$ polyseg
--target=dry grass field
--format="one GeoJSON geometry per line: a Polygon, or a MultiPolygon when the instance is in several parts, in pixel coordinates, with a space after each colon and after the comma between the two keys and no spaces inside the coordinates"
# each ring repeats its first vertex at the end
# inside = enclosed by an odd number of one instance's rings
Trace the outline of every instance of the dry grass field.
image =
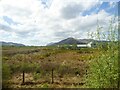
{"type": "Polygon", "coordinates": [[[44,47],[3,47],[3,51],[2,49],[3,55],[3,64],[8,65],[6,66],[10,68],[10,74],[6,77],[10,77],[9,79],[5,80],[4,81],[4,87],[19,88],[40,88],[55,87],[59,88],[64,87],[72,87],[70,88],[77,87],[84,87],[85,81],[84,79],[86,78],[85,76],[89,67],[89,63],[93,55],[97,55],[98,50],[96,49],[86,50],[88,49],[84,48],[79,50],[75,49],[71,50],[72,49],[67,49],[44,47]],[[24,84],[22,84],[23,78],[22,68],[24,65],[25,63],[25,80],[24,84]],[[53,80],[55,81],[52,81],[52,68],[53,70],[53,80]],[[22,57],[23,55],[24,57],[24,58],[22,57]]]}

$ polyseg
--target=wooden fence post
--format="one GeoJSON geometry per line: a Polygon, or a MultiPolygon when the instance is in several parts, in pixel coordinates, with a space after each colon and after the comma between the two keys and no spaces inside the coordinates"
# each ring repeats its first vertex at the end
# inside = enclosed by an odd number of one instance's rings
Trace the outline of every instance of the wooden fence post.
{"type": "Polygon", "coordinates": [[[52,70],[52,85],[54,82],[53,71],[53,67],[52,70]]]}
{"type": "Polygon", "coordinates": [[[25,82],[25,73],[23,69],[23,85],[25,82]]]}

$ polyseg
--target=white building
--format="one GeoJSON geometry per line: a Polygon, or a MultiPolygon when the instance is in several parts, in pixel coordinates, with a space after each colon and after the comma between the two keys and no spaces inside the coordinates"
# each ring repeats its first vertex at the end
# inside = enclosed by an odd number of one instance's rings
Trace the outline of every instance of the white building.
{"type": "Polygon", "coordinates": [[[87,43],[89,44],[78,44],[77,47],[92,47],[92,42],[87,43]]]}

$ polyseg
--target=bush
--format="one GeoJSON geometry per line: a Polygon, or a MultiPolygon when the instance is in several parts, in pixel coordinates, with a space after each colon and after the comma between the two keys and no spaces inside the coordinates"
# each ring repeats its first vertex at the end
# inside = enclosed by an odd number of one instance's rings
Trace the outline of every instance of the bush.
{"type": "MultiPolygon", "coordinates": [[[[107,32],[109,32],[109,35],[105,38],[107,38],[108,41],[109,39],[109,43],[106,44],[104,48],[102,45],[103,45],[102,43],[100,46],[98,42],[99,47],[98,45],[97,49],[98,48],[100,52],[99,51],[99,55],[96,59],[95,57],[90,64],[89,72],[88,73],[86,77],[87,77],[86,80],[87,78],[86,83],[87,87],[94,88],[117,88],[118,82],[118,49],[117,51],[118,47],[118,43],[119,42],[115,41],[116,33],[114,28],[110,28],[112,27],[112,25],[111,23],[109,29],[111,29],[107,32]]],[[[97,31],[97,36],[100,41],[101,38],[99,37],[102,37],[100,33],[100,32],[101,31],[99,27],[97,31]]]]}
{"type": "Polygon", "coordinates": [[[7,80],[10,79],[11,75],[11,71],[9,66],[7,64],[3,64],[2,69],[2,78],[3,80],[7,80]]]}
{"type": "Polygon", "coordinates": [[[40,79],[41,75],[41,73],[35,73],[37,72],[33,73],[33,77],[35,81],[36,80],[40,79]]]}
{"type": "Polygon", "coordinates": [[[113,88],[117,87],[118,75],[118,58],[116,54],[114,53],[111,55],[109,52],[108,54],[104,55],[106,54],[101,54],[99,58],[94,59],[92,63],[90,65],[90,71],[88,76],[88,80],[86,81],[90,84],[87,86],[94,88],[113,88]]]}
{"type": "Polygon", "coordinates": [[[11,71],[8,65],[7,64],[3,64],[2,67],[2,88],[9,88],[10,86],[7,82],[12,76],[11,71]]]}

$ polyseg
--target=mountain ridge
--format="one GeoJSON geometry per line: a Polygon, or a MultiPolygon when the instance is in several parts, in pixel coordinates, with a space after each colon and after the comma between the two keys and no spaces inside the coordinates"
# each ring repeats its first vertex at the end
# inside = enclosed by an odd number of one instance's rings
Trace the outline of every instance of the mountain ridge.
{"type": "Polygon", "coordinates": [[[0,45],[5,46],[26,46],[24,44],[18,43],[8,42],[0,41],[0,45]]]}
{"type": "Polygon", "coordinates": [[[47,46],[58,45],[62,45],[66,44],[70,45],[75,44],[86,44],[92,41],[96,41],[93,39],[77,39],[70,37],[68,38],[67,38],[55,43],[51,43],[47,44],[47,46]]]}

